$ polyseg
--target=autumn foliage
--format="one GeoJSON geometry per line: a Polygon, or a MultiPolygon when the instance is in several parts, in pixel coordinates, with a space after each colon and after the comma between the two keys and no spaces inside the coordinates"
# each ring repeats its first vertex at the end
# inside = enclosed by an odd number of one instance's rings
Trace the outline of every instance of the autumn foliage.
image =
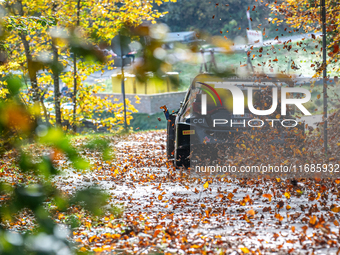
{"type": "MultiPolygon", "coordinates": [[[[276,1],[272,6],[272,10],[275,15],[280,14],[273,22],[276,22],[277,24],[284,23],[288,24],[295,31],[301,33],[316,33],[322,31],[321,10],[320,5],[321,1],[311,1],[303,0],[293,1],[289,0],[287,1],[276,1]]],[[[326,28],[328,44],[327,42],[327,53],[328,55],[327,64],[336,63],[339,59],[339,47],[340,39],[339,30],[340,8],[337,0],[326,1],[326,28]]],[[[338,65],[334,65],[334,71],[336,72],[340,71],[338,65]]],[[[318,74],[322,73],[322,68],[319,68],[318,74]]],[[[315,35],[313,35],[313,39],[315,39],[315,35]]]]}

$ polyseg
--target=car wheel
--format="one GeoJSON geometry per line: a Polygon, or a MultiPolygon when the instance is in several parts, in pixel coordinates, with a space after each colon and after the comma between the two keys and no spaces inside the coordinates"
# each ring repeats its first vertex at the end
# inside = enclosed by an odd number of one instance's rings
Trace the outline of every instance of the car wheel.
{"type": "Polygon", "coordinates": [[[174,158],[174,165],[176,168],[183,167],[188,168],[190,166],[190,162],[189,158],[190,150],[188,149],[175,149],[174,158]]]}

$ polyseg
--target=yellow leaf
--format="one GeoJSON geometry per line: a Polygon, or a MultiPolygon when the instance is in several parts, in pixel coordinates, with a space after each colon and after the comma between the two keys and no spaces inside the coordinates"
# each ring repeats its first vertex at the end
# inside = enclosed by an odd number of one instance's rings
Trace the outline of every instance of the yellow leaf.
{"type": "Polygon", "coordinates": [[[204,189],[207,189],[209,186],[208,180],[203,186],[204,189]]]}
{"type": "Polygon", "coordinates": [[[195,244],[190,247],[191,248],[196,249],[200,248],[200,246],[195,244]]]}
{"type": "Polygon", "coordinates": [[[320,199],[321,195],[322,194],[318,192],[318,196],[317,196],[316,200],[320,199]]]}
{"type": "Polygon", "coordinates": [[[250,252],[248,248],[244,247],[243,247],[241,248],[240,248],[243,253],[249,253],[250,252]]]}
{"type": "Polygon", "coordinates": [[[287,199],[289,199],[291,195],[290,194],[289,192],[285,192],[284,195],[287,199]]]}

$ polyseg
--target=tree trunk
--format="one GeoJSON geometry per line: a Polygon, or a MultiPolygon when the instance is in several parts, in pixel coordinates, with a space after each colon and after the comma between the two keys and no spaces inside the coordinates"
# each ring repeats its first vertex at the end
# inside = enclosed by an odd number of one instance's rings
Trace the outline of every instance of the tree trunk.
{"type": "MultiPolygon", "coordinates": [[[[35,70],[31,52],[30,50],[29,43],[26,38],[26,33],[25,33],[22,31],[20,31],[19,34],[22,42],[24,46],[25,54],[27,63],[27,67],[30,80],[33,91],[33,101],[35,102],[39,102],[39,98],[40,98],[38,90],[37,75],[35,70]]],[[[18,1],[19,5],[19,14],[20,16],[24,16],[22,1],[18,1]]]]}
{"type": "Polygon", "coordinates": [[[52,43],[53,59],[53,63],[54,67],[52,68],[53,72],[54,92],[55,113],[56,115],[56,126],[61,126],[61,118],[60,99],[61,95],[59,85],[59,78],[58,63],[58,59],[59,55],[58,54],[58,50],[55,44],[53,39],[52,38],[52,43]]]}
{"type": "MultiPolygon", "coordinates": [[[[76,132],[76,113],[77,103],[76,99],[77,91],[77,57],[75,51],[73,56],[74,72],[74,81],[73,98],[73,102],[74,106],[73,111],[73,131],[76,132]]],[[[78,0],[77,3],[77,22],[76,27],[79,27],[80,23],[80,1],[82,0],[78,0]]]]}
{"type": "Polygon", "coordinates": [[[47,111],[43,101],[44,99],[44,97],[40,97],[40,102],[43,110],[46,123],[49,123],[49,119],[47,111]]]}
{"type": "Polygon", "coordinates": [[[21,32],[20,35],[22,42],[24,46],[27,64],[28,72],[31,84],[33,91],[33,101],[35,102],[39,102],[39,98],[40,98],[38,90],[37,77],[36,71],[34,69],[33,65],[34,65],[31,54],[28,41],[26,39],[26,35],[21,32]]]}
{"type": "Polygon", "coordinates": [[[76,132],[76,112],[77,104],[76,106],[77,100],[76,102],[77,86],[77,62],[76,53],[74,53],[73,58],[74,71],[73,76],[74,80],[73,97],[73,126],[73,131],[76,132]]]}

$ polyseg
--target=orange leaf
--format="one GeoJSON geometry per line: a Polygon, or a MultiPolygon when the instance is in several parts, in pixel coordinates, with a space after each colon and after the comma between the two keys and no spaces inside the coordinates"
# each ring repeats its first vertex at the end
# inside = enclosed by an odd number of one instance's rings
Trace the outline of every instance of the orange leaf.
{"type": "Polygon", "coordinates": [[[270,194],[263,194],[263,197],[268,198],[269,202],[271,202],[272,195],[270,194]]]}
{"type": "Polygon", "coordinates": [[[157,235],[162,231],[158,229],[154,232],[153,238],[157,237],[157,235]]]}
{"type": "Polygon", "coordinates": [[[89,238],[89,242],[91,242],[96,238],[98,237],[95,235],[94,235],[89,238]]]}
{"type": "Polygon", "coordinates": [[[284,219],[280,214],[276,214],[275,217],[276,218],[280,221],[282,221],[284,219]]]}
{"type": "Polygon", "coordinates": [[[158,200],[162,200],[163,196],[162,195],[158,195],[158,200]]]}
{"type": "Polygon", "coordinates": [[[250,215],[254,216],[255,215],[255,211],[252,209],[248,211],[247,214],[250,215]]]}
{"type": "Polygon", "coordinates": [[[227,197],[229,200],[233,200],[231,199],[235,196],[234,195],[233,193],[229,193],[227,197]]]}
{"type": "Polygon", "coordinates": [[[315,225],[317,218],[315,215],[311,217],[310,218],[309,224],[310,222],[310,224],[315,225]]]}
{"type": "Polygon", "coordinates": [[[335,206],[336,207],[334,207],[330,210],[337,213],[340,212],[340,207],[335,206]]]}
{"type": "Polygon", "coordinates": [[[118,239],[122,236],[119,234],[112,234],[111,237],[113,239],[118,239]]]}

